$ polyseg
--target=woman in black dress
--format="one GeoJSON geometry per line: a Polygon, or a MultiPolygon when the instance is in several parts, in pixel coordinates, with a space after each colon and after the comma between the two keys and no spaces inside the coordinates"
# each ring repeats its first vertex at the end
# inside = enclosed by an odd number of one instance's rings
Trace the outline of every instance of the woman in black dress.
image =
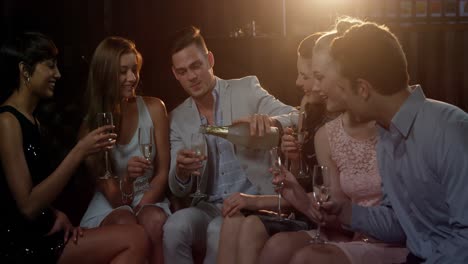
{"type": "Polygon", "coordinates": [[[6,42],[0,50],[0,71],[2,75],[0,86],[0,196],[0,209],[2,213],[0,220],[0,263],[7,263],[131,263],[143,263],[148,251],[148,240],[142,228],[135,225],[114,226],[85,230],[73,227],[65,214],[51,207],[51,203],[55,200],[65,186],[74,171],[86,156],[114,146],[116,134],[105,133],[111,126],[98,128],[79,141],[56,169],[50,168],[50,160],[44,155],[46,146],[41,142],[40,125],[34,114],[35,108],[41,99],[53,97],[56,81],[61,77],[56,62],[57,48],[50,39],[39,33],[25,33],[6,42]]]}

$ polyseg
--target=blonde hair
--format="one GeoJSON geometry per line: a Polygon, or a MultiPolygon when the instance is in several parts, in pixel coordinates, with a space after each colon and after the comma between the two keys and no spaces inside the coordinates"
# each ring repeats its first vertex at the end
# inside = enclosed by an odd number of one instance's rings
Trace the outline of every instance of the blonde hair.
{"type": "Polygon", "coordinates": [[[120,72],[120,59],[122,55],[129,53],[134,53],[137,58],[137,74],[138,76],[142,66],[142,57],[136,48],[135,44],[130,40],[120,37],[112,36],[105,39],[98,45],[93,55],[90,65],[87,83],[86,99],[87,105],[87,110],[86,121],[89,129],[96,127],[96,114],[100,112],[112,112],[114,116],[114,122],[117,129],[120,122],[120,101],[121,101],[119,76],[120,72]]]}

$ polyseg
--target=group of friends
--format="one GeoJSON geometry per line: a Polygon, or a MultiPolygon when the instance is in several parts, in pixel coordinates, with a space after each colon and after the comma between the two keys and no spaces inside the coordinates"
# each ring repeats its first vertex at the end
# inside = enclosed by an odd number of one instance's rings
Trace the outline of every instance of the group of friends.
{"type": "Polygon", "coordinates": [[[192,26],[179,30],[172,39],[170,52],[173,74],[189,97],[168,115],[163,100],[136,95],[143,59],[133,42],[121,37],[108,37],[97,46],[90,62],[85,100],[86,115],[82,122],[76,144],[57,167],[51,168],[35,110],[40,101],[53,96],[56,83],[61,77],[57,64],[57,48],[51,39],[40,33],[24,33],[6,41],[0,49],[0,64],[3,77],[0,86],[0,193],[3,215],[0,219],[0,259],[6,263],[221,263],[468,263],[468,179],[468,114],[455,106],[426,98],[420,85],[410,85],[406,57],[397,37],[384,25],[348,17],[338,19],[332,30],[313,34],[302,40],[297,50],[297,86],[305,92],[298,108],[286,105],[268,93],[254,76],[224,80],[214,75],[215,56],[208,48],[198,28],[192,26]],[[190,147],[191,136],[202,125],[226,126],[241,122],[248,123],[251,135],[264,136],[274,125],[281,133],[280,150],[288,164],[277,170],[270,169],[270,152],[236,145],[221,137],[205,135],[206,156],[198,156],[190,147]],[[96,190],[78,227],[73,227],[67,215],[51,206],[82,162],[96,182],[96,190]],[[302,161],[309,167],[317,164],[327,167],[331,180],[329,201],[318,204],[311,192],[311,185],[296,177],[302,161]],[[138,144],[138,130],[142,127],[154,127],[154,150],[149,160],[143,157],[138,144]],[[205,198],[192,198],[190,207],[177,208],[165,194],[184,199],[194,192],[198,176],[205,198]],[[305,143],[299,145],[292,128],[298,125],[299,111],[305,112],[305,143]],[[114,125],[98,126],[96,115],[103,112],[112,112],[114,125]],[[280,203],[289,217],[280,220],[274,213],[279,202],[277,192],[281,193],[280,203]],[[319,226],[325,243],[313,243],[319,226]],[[108,154],[112,175],[108,177],[104,160],[108,154]]]}

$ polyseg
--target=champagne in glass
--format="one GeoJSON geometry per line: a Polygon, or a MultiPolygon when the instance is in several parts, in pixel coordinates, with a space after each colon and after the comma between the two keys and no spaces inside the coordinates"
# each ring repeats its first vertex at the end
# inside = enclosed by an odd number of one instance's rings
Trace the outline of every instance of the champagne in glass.
{"type": "MultiPolygon", "coordinates": [[[[191,150],[193,150],[194,151],[196,156],[199,157],[206,156],[204,135],[200,133],[193,133],[191,136],[191,150]]],[[[201,177],[202,177],[201,172],[202,171],[198,171],[201,173],[196,178],[197,181],[196,184],[197,189],[196,189],[195,193],[191,194],[191,197],[196,198],[202,198],[206,197],[206,194],[202,193],[200,189],[201,177]]]]}
{"type": "MultiPolygon", "coordinates": [[[[146,160],[151,161],[154,145],[154,128],[151,126],[148,126],[144,127],[139,127],[138,130],[138,140],[140,148],[140,150],[142,154],[146,160]]],[[[147,178],[144,183],[142,182],[144,188],[142,189],[146,190],[148,189],[150,184],[147,178]]]]}
{"type": "Polygon", "coordinates": [[[305,125],[306,115],[305,111],[300,111],[298,117],[297,129],[296,133],[296,137],[299,155],[299,171],[297,177],[299,179],[307,178],[308,175],[304,168],[303,159],[303,145],[305,140],[306,134],[305,125]]]}
{"type": "MultiPolygon", "coordinates": [[[[274,173],[280,173],[281,169],[281,160],[279,151],[278,147],[274,147],[269,151],[270,159],[270,164],[272,169],[274,173]]],[[[278,194],[278,218],[279,220],[283,220],[282,216],[281,207],[281,201],[282,197],[281,192],[281,187],[282,189],[284,183],[280,182],[276,187],[278,194]]]]}
{"type": "MultiPolygon", "coordinates": [[[[101,112],[96,115],[97,126],[100,127],[108,125],[113,125],[113,116],[111,112],[101,112]]],[[[112,172],[109,163],[109,153],[107,149],[104,153],[105,157],[105,171],[104,175],[99,177],[99,179],[107,179],[111,178],[112,174],[112,172]]],[[[106,132],[111,133],[112,133],[114,129],[110,129],[106,132]]]]}
{"type": "MultiPolygon", "coordinates": [[[[324,166],[315,165],[313,169],[313,195],[318,205],[320,206],[330,198],[330,177],[328,171],[328,167],[324,166]]],[[[314,243],[325,243],[325,241],[320,238],[320,230],[321,224],[320,226],[320,222],[317,226],[316,234],[314,238],[311,242],[314,243]]]]}

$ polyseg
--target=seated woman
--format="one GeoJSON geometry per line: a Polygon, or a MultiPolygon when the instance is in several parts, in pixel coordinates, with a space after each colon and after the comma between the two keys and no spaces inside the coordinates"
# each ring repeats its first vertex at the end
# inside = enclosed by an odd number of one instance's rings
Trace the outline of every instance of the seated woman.
{"type": "MultiPolygon", "coordinates": [[[[348,199],[363,206],[372,206],[380,203],[382,197],[381,180],[378,170],[376,155],[377,130],[374,122],[361,121],[350,112],[346,112],[341,115],[318,130],[315,136],[315,145],[318,163],[323,166],[327,166],[331,181],[331,195],[339,199],[348,199]]],[[[331,224],[328,229],[324,230],[322,236],[330,242],[323,244],[311,244],[310,242],[315,236],[315,230],[304,232],[289,232],[276,234],[267,242],[260,255],[259,263],[305,263],[400,263],[405,262],[408,251],[401,245],[392,245],[383,243],[359,233],[350,234],[339,226],[331,224]]],[[[331,61],[328,52],[329,45],[334,38],[342,33],[357,21],[342,20],[337,23],[336,30],[326,34],[318,40],[314,49],[313,60],[313,69],[317,87],[328,93],[340,93],[340,88],[336,71],[330,65],[331,61]]],[[[315,199],[304,191],[292,174],[284,170],[285,175],[275,177],[275,182],[280,181],[284,182],[282,193],[285,199],[315,222],[319,222],[320,214],[315,207],[315,199]]],[[[345,110],[344,103],[338,100],[333,101],[322,94],[326,101],[327,110],[335,112],[345,110]]]]}
{"type": "MultiPolygon", "coordinates": [[[[262,216],[258,216],[255,212],[251,215],[247,216],[238,212],[242,209],[253,211],[264,209],[274,210],[278,205],[278,198],[276,195],[256,196],[246,195],[237,193],[225,200],[223,207],[224,218],[221,233],[217,262],[221,263],[257,263],[257,259],[263,246],[270,236],[280,231],[295,231],[308,228],[307,223],[298,221],[283,222],[276,220],[276,217],[262,216]]],[[[304,91],[304,95],[301,102],[301,109],[305,109],[307,118],[305,122],[309,135],[313,135],[318,127],[322,124],[325,117],[324,105],[319,95],[313,91],[314,81],[311,70],[311,62],[312,50],[316,40],[322,35],[318,33],[307,37],[299,43],[297,63],[298,75],[296,82],[297,87],[304,91]]],[[[285,131],[286,135],[282,138],[291,139],[293,147],[288,146],[288,160],[298,161],[299,155],[296,146],[297,143],[292,135],[292,129],[288,128],[285,131]]],[[[313,140],[305,140],[304,157],[308,163],[313,162],[315,159],[313,144],[313,140]],[[311,143],[313,147],[309,147],[311,143]]],[[[291,167],[298,169],[297,162],[292,162],[291,167]]],[[[288,203],[283,199],[282,205],[287,207],[288,203]]]]}
{"type": "Polygon", "coordinates": [[[143,226],[152,242],[152,255],[150,259],[152,263],[163,263],[162,238],[162,228],[170,211],[168,201],[165,196],[167,183],[169,159],[168,122],[166,108],[159,98],[135,96],[135,92],[139,82],[139,75],[142,65],[142,58],[134,43],[129,40],[119,37],[108,37],[101,42],[96,49],[90,64],[87,95],[88,109],[86,119],[82,125],[82,135],[97,125],[97,112],[109,112],[113,114],[116,131],[118,135],[116,145],[110,152],[111,174],[107,179],[101,179],[105,174],[105,159],[101,156],[94,156],[87,159],[86,163],[90,171],[97,180],[97,189],[81,221],[81,226],[86,227],[108,226],[116,224],[137,223],[143,226]],[[154,131],[154,146],[150,158],[146,160],[140,150],[138,128],[153,127],[154,131]]]}
{"type": "Polygon", "coordinates": [[[144,263],[148,253],[149,241],[143,229],[136,225],[112,226],[86,230],[74,229],[65,214],[51,207],[52,203],[60,193],[71,177],[74,171],[86,157],[101,150],[111,148],[115,142],[115,134],[105,133],[112,126],[106,126],[93,130],[79,141],[56,169],[49,168],[50,160],[45,154],[47,147],[41,139],[39,122],[35,117],[34,112],[39,101],[53,96],[56,82],[61,77],[57,65],[56,58],[58,51],[54,43],[47,37],[39,33],[25,33],[5,42],[0,51],[0,70],[3,75],[0,93],[0,196],[2,200],[2,216],[0,220],[0,263],[144,263]]]}

